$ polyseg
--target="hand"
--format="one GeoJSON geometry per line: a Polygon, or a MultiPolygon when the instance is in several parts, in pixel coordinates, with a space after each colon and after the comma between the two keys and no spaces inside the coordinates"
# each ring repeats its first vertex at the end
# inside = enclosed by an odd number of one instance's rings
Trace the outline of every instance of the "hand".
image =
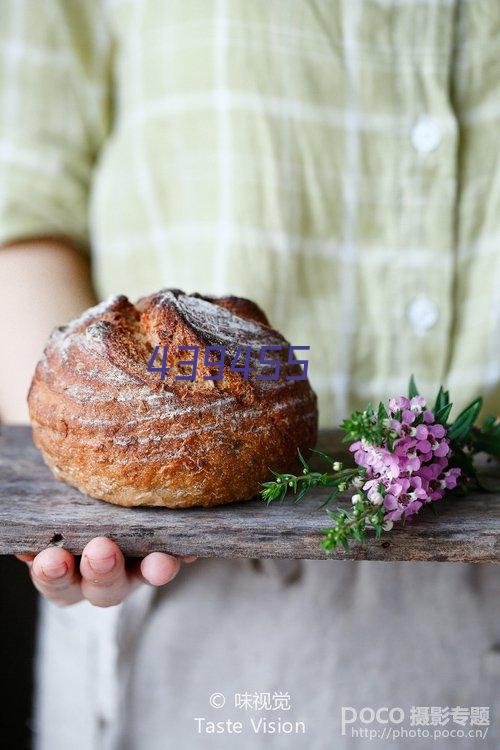
{"type": "Polygon", "coordinates": [[[96,537],[87,544],[82,553],[79,569],[73,555],[64,549],[56,547],[48,547],[37,555],[18,555],[17,557],[28,564],[32,581],[39,592],[50,601],[59,606],[68,606],[85,599],[95,606],[102,607],[114,606],[122,602],[135,586],[141,581],[156,586],[164,585],[176,576],[180,568],[180,561],[187,563],[193,562],[197,557],[189,556],[178,558],[168,554],[156,552],[148,555],[139,561],[129,560],[126,566],[124,557],[118,546],[108,538],[96,537]]]}

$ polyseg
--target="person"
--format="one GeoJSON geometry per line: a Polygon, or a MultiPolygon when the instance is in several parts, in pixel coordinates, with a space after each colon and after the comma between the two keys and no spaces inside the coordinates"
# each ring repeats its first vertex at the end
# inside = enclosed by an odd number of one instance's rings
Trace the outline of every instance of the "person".
{"type": "MultiPolygon", "coordinates": [[[[25,398],[29,380],[50,329],[113,292],[134,298],[165,286],[216,294],[232,293],[254,299],[292,343],[311,345],[309,373],[319,399],[322,426],[334,426],[353,408],[402,392],[412,371],[426,395],[445,381],[459,406],[482,392],[489,412],[498,413],[500,404],[500,162],[499,3],[495,0],[384,0],[187,2],[68,0],[4,0],[1,7],[0,276],[1,359],[0,413],[4,422],[26,420],[25,398]]],[[[189,566],[158,549],[130,573],[119,548],[107,538],[90,539],[79,564],[65,549],[51,547],[30,560],[31,577],[44,598],[41,617],[35,742],[37,748],[261,748],[371,748],[373,742],[341,725],[343,709],[401,707],[408,722],[412,708],[444,726],[452,707],[498,707],[499,576],[490,565],[290,561],[200,560],[189,566]],[[246,724],[244,732],[209,734],[207,721],[250,718],[304,721],[305,731],[263,733],[246,724]],[[255,693],[289,694],[290,705],[273,712],[244,711],[236,696],[255,693]]],[[[465,734],[440,740],[439,748],[487,747],[495,741],[493,726],[481,745],[465,734]]],[[[420,738],[394,741],[392,747],[422,747],[420,738]]]]}

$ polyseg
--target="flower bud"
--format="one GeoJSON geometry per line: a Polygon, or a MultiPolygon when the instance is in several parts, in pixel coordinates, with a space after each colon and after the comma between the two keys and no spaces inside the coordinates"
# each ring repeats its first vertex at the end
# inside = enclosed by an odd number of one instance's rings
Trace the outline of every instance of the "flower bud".
{"type": "Polygon", "coordinates": [[[333,470],[336,471],[340,471],[342,468],[342,463],[338,461],[335,461],[333,464],[333,470]]]}
{"type": "Polygon", "coordinates": [[[351,499],[352,504],[355,505],[362,500],[361,495],[359,494],[354,494],[351,499]]]}
{"type": "Polygon", "coordinates": [[[383,497],[382,494],[377,492],[378,493],[373,493],[373,494],[370,498],[372,504],[375,505],[382,505],[383,501],[383,497]]]}
{"type": "Polygon", "coordinates": [[[385,521],[383,525],[383,530],[386,531],[390,531],[393,527],[393,521],[389,520],[387,521],[385,521]]]}

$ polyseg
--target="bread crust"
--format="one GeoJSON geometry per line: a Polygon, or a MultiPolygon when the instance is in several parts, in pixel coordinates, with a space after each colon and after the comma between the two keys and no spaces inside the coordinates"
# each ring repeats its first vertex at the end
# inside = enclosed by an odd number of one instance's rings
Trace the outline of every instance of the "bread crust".
{"type": "Polygon", "coordinates": [[[307,380],[285,380],[285,376],[301,372],[298,364],[287,365],[288,342],[268,324],[265,314],[251,301],[235,297],[205,297],[166,289],[132,303],[124,296],[117,296],[89,310],[72,323],[54,330],[34,374],[28,398],[34,440],[55,476],[93,497],[124,506],[155,505],[176,508],[217,505],[252,498],[269,475],[269,468],[289,472],[297,467],[297,447],[304,451],[315,445],[317,434],[317,399],[307,380]],[[261,345],[281,345],[282,370],[279,381],[260,381],[254,376],[264,370],[255,367],[261,345]],[[226,346],[227,355],[222,381],[203,381],[213,370],[203,366],[205,346],[226,346]],[[198,371],[195,381],[176,381],[174,376],[184,371],[176,359],[186,359],[186,353],[175,354],[179,345],[200,346],[198,371]],[[169,345],[169,373],[164,381],[146,368],[154,347],[169,345]],[[252,368],[249,380],[228,368],[239,344],[252,346],[252,368]]]}

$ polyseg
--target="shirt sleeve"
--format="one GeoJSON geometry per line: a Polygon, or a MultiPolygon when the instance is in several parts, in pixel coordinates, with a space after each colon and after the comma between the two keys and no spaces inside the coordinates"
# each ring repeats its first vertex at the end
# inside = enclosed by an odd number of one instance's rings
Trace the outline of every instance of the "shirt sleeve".
{"type": "Polygon", "coordinates": [[[0,16],[0,243],[41,236],[65,237],[83,249],[88,246],[88,199],[93,166],[109,127],[110,117],[109,93],[110,47],[105,21],[99,0],[46,0],[39,2],[24,0],[2,0],[0,16]]]}

